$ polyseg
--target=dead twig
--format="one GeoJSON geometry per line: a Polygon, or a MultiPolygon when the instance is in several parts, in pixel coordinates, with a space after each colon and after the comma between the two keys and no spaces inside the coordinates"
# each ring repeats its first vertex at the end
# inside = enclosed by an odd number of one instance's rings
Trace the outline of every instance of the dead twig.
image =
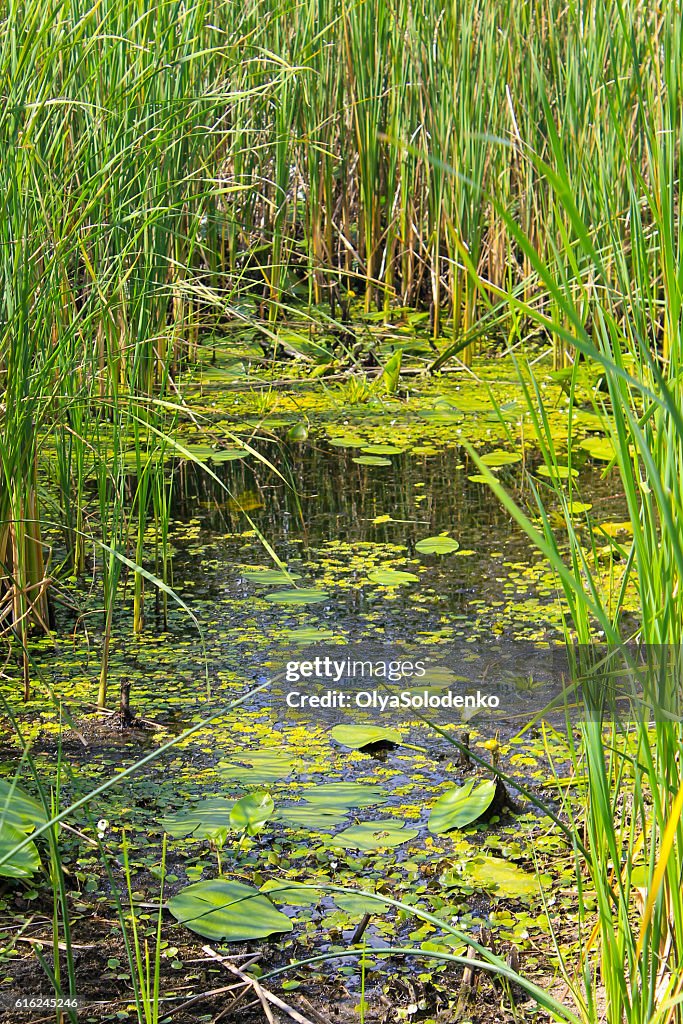
{"type": "Polygon", "coordinates": [[[263,1007],[270,1024],[275,1024],[272,1013],[267,1005],[269,1003],[286,1013],[290,1018],[300,1024],[315,1024],[311,1020],[305,1017],[294,1008],[268,990],[262,987],[257,980],[252,978],[234,965],[220,956],[209,946],[201,947],[205,953],[244,982],[252,987],[254,992],[258,997],[263,1007]]]}

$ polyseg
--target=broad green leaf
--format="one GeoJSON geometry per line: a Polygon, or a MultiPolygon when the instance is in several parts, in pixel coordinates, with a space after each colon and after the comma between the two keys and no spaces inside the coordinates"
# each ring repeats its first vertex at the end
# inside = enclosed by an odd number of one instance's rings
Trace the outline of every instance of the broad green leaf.
{"type": "Polygon", "coordinates": [[[330,846],[348,849],[358,849],[367,851],[385,847],[394,847],[413,839],[418,835],[418,829],[405,828],[405,823],[394,818],[355,824],[332,838],[330,842],[330,846]]]}
{"type": "Polygon", "coordinates": [[[352,749],[360,749],[373,743],[386,742],[400,744],[402,740],[402,735],[398,730],[379,726],[351,725],[336,725],[330,731],[331,736],[338,742],[352,749]]]}
{"type": "Polygon", "coordinates": [[[241,574],[243,579],[256,584],[268,586],[273,585],[286,585],[292,581],[300,578],[300,574],[294,573],[290,573],[276,569],[265,569],[250,570],[241,574]]]}
{"type": "Polygon", "coordinates": [[[214,832],[218,829],[229,827],[230,815],[235,801],[219,797],[212,797],[182,809],[161,819],[161,825],[168,834],[176,838],[191,836],[197,839],[212,838],[209,834],[214,832]]]}
{"type": "Polygon", "coordinates": [[[323,894],[321,890],[314,890],[297,881],[280,879],[270,879],[261,886],[261,891],[268,894],[269,898],[275,902],[291,906],[316,906],[320,901],[323,894]]]}
{"type": "MultiPolygon", "coordinates": [[[[315,786],[301,791],[301,796],[310,803],[317,805],[322,805],[326,809],[347,809],[355,807],[365,807],[385,802],[388,795],[378,786],[368,785],[352,782],[332,782],[315,786]]],[[[383,733],[390,732],[398,738],[391,742],[400,742],[401,737],[399,733],[392,730],[382,730],[383,733]]],[[[340,726],[336,729],[350,729],[363,728],[367,734],[365,727],[348,727],[340,726]]],[[[355,735],[348,738],[355,742],[355,735]]]]}
{"type": "Polygon", "coordinates": [[[290,775],[294,767],[294,761],[279,751],[268,750],[243,751],[236,755],[243,764],[238,764],[230,762],[219,762],[218,766],[221,776],[227,780],[239,782],[243,784],[261,785],[273,782],[286,777],[290,775]]]}
{"type": "Polygon", "coordinates": [[[305,605],[323,602],[328,599],[329,595],[327,591],[314,588],[302,589],[272,592],[265,595],[265,599],[273,603],[280,604],[305,605]]]}
{"type": "Polygon", "coordinates": [[[265,792],[248,794],[235,803],[230,814],[230,825],[234,830],[244,832],[251,836],[258,834],[274,812],[274,803],[270,794],[265,792]]]}
{"type": "Polygon", "coordinates": [[[385,456],[402,454],[404,449],[388,444],[376,444],[374,445],[369,445],[362,448],[363,453],[373,455],[385,456]]]}
{"type": "Polygon", "coordinates": [[[465,785],[452,788],[440,796],[432,809],[429,820],[429,830],[435,834],[441,834],[453,828],[462,828],[474,821],[488,809],[495,795],[496,785],[493,780],[486,780],[475,787],[475,780],[470,780],[465,785]]]}
{"type": "Polygon", "coordinates": [[[17,878],[27,878],[40,869],[40,859],[37,848],[33,842],[29,843],[20,850],[13,852],[18,845],[26,840],[26,833],[10,824],[0,824],[0,861],[10,853],[9,859],[0,864],[0,877],[17,878]]]}
{"type": "Polygon", "coordinates": [[[332,893],[332,899],[337,907],[355,917],[362,917],[365,913],[372,914],[380,914],[385,913],[390,909],[388,904],[384,903],[379,900],[375,900],[365,895],[351,892],[347,894],[332,893]]]}
{"type": "Polygon", "coordinates": [[[410,572],[390,569],[379,569],[368,572],[368,578],[371,582],[388,587],[395,587],[419,581],[419,577],[415,574],[410,572]]]}
{"type": "Polygon", "coordinates": [[[32,831],[35,827],[45,824],[47,819],[42,805],[22,789],[8,780],[2,779],[0,783],[0,826],[4,823],[12,826],[26,833],[32,831]]]}
{"type": "Polygon", "coordinates": [[[521,461],[522,456],[518,453],[506,451],[502,449],[497,449],[481,456],[481,461],[490,468],[498,468],[507,465],[513,464],[521,461]]]}
{"type": "Polygon", "coordinates": [[[316,831],[326,832],[338,827],[345,819],[345,811],[325,806],[321,807],[312,803],[301,803],[303,804],[279,806],[274,815],[274,819],[294,828],[304,827],[316,831]]]}
{"type": "Polygon", "coordinates": [[[352,459],[353,462],[360,465],[375,466],[391,466],[392,464],[390,459],[374,455],[361,455],[352,459]]]}
{"type": "Polygon", "coordinates": [[[452,538],[441,535],[422,539],[416,543],[416,550],[425,554],[435,554],[442,555],[451,553],[459,549],[459,543],[452,538]]]}
{"type": "Polygon", "coordinates": [[[215,941],[240,942],[263,938],[271,934],[291,931],[293,926],[289,918],[275,908],[267,897],[252,887],[222,877],[191,884],[168,901],[168,909],[179,922],[198,934],[215,941]]]}
{"type": "Polygon", "coordinates": [[[398,348],[392,355],[384,366],[381,379],[386,393],[390,395],[396,392],[400,378],[400,373],[402,361],[402,350],[398,348]]]}
{"type": "Polygon", "coordinates": [[[539,895],[540,884],[544,879],[524,870],[516,865],[500,858],[484,855],[479,855],[467,863],[466,870],[466,877],[477,886],[492,892],[501,897],[521,897],[539,895]]]}

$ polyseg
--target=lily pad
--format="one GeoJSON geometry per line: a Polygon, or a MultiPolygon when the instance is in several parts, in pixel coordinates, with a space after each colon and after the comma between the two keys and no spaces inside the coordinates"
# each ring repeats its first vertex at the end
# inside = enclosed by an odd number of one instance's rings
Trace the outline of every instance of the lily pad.
{"type": "Polygon", "coordinates": [[[233,780],[246,784],[261,785],[285,778],[291,774],[295,762],[279,751],[257,750],[251,752],[245,751],[237,756],[245,764],[238,764],[226,762],[219,762],[219,769],[222,777],[228,780],[233,780]]]}
{"type": "Polygon", "coordinates": [[[328,641],[334,639],[335,635],[333,631],[324,628],[308,627],[303,627],[297,629],[287,630],[285,633],[286,638],[296,644],[301,644],[308,645],[328,641]]]}
{"type": "Polygon", "coordinates": [[[274,820],[280,821],[289,826],[296,828],[302,827],[321,832],[330,831],[342,824],[346,816],[346,810],[339,810],[326,806],[321,807],[312,803],[303,803],[298,805],[279,806],[274,816],[274,820]]]}
{"type": "Polygon", "coordinates": [[[452,538],[442,535],[420,539],[416,544],[416,550],[424,554],[435,554],[442,555],[451,553],[459,549],[459,543],[452,538]]]}
{"type": "MultiPolygon", "coordinates": [[[[324,809],[346,809],[370,806],[385,802],[388,795],[378,786],[368,785],[352,782],[333,782],[319,785],[302,791],[302,796],[308,803],[316,805],[323,805],[324,809]]],[[[336,729],[358,728],[340,726],[336,729]]],[[[400,742],[400,734],[396,733],[398,739],[392,742],[400,742]]],[[[340,739],[347,746],[353,745],[340,739]]],[[[384,733],[394,731],[390,730],[380,730],[384,733]]]]}
{"type": "Polygon", "coordinates": [[[497,468],[519,462],[522,457],[520,453],[506,451],[502,449],[496,449],[481,456],[481,461],[490,468],[497,468]]]}
{"type": "Polygon", "coordinates": [[[315,906],[320,902],[322,894],[321,890],[314,890],[301,883],[292,880],[276,879],[270,879],[261,886],[261,891],[268,894],[269,898],[275,902],[284,904],[288,906],[315,906]]]}
{"type": "Polygon", "coordinates": [[[475,885],[502,897],[521,897],[538,895],[539,889],[539,881],[535,875],[504,859],[481,854],[468,863],[466,873],[475,885]]]}
{"type": "Polygon", "coordinates": [[[384,569],[379,569],[368,572],[368,579],[372,582],[384,586],[391,587],[395,587],[419,581],[419,577],[415,574],[410,572],[398,570],[384,569]]]}
{"type": "Polygon", "coordinates": [[[12,826],[26,833],[30,832],[36,827],[45,823],[47,819],[42,805],[26,793],[22,788],[3,778],[0,782],[0,826],[4,824],[12,826]]]}
{"type": "Polygon", "coordinates": [[[13,825],[5,823],[0,826],[0,862],[0,877],[17,878],[28,878],[40,869],[40,859],[37,848],[32,841],[20,850],[15,849],[18,845],[26,840],[26,833],[13,825]],[[4,859],[9,855],[8,859],[4,859]]]}
{"type": "Polygon", "coordinates": [[[272,592],[265,595],[265,600],[278,604],[305,605],[320,603],[328,599],[329,593],[325,590],[314,588],[302,588],[283,591],[272,592]]]}
{"type": "Polygon", "coordinates": [[[285,585],[294,580],[301,579],[300,574],[294,573],[290,573],[277,569],[264,569],[266,568],[245,572],[241,574],[243,579],[261,585],[285,585]]]}
{"type": "Polygon", "coordinates": [[[217,830],[223,828],[229,828],[230,816],[235,801],[219,797],[211,797],[190,807],[184,808],[161,819],[161,825],[168,834],[176,838],[192,837],[198,839],[206,839],[217,830]]]}
{"type": "Polygon", "coordinates": [[[615,448],[610,438],[601,436],[592,436],[585,439],[580,443],[580,447],[587,452],[590,457],[596,460],[609,462],[615,457],[615,448]]]}
{"type": "Polygon", "coordinates": [[[537,471],[538,475],[555,480],[564,480],[568,479],[570,475],[574,478],[578,476],[578,471],[565,465],[541,465],[537,471]]]}
{"type": "Polygon", "coordinates": [[[390,444],[378,444],[374,445],[369,445],[362,448],[363,453],[374,455],[385,456],[403,454],[404,449],[395,446],[390,444]]]}
{"type": "Polygon", "coordinates": [[[392,464],[390,459],[378,456],[370,455],[361,455],[352,459],[353,462],[360,465],[375,466],[391,466],[392,464]]]}
{"type": "Polygon", "coordinates": [[[413,839],[418,835],[418,829],[405,828],[405,823],[394,818],[360,823],[351,826],[331,839],[330,846],[368,851],[386,847],[394,847],[413,839]]]}
{"type": "Polygon", "coordinates": [[[440,796],[432,809],[429,820],[429,830],[435,834],[442,834],[454,828],[461,828],[473,822],[485,812],[493,800],[496,790],[495,781],[487,780],[475,787],[475,780],[470,780],[465,785],[452,788],[440,796]]]}
{"type": "Polygon", "coordinates": [[[261,831],[266,822],[274,814],[274,803],[269,793],[250,793],[236,802],[230,813],[230,825],[235,831],[245,832],[250,836],[255,836],[261,831]]]}
{"type": "Polygon", "coordinates": [[[290,932],[294,926],[287,916],[276,909],[267,897],[252,887],[220,877],[191,884],[168,901],[168,909],[179,922],[198,934],[215,941],[240,942],[263,938],[274,933],[290,932]]]}
{"type": "Polygon", "coordinates": [[[384,742],[398,744],[402,742],[402,735],[398,730],[379,726],[351,725],[337,725],[330,730],[331,736],[338,742],[352,749],[361,749],[372,744],[384,742]]]}
{"type": "Polygon", "coordinates": [[[333,901],[338,908],[355,917],[361,917],[365,914],[380,914],[385,913],[390,909],[389,905],[377,899],[373,899],[363,894],[347,893],[349,894],[341,894],[333,893],[332,896],[333,901]]]}

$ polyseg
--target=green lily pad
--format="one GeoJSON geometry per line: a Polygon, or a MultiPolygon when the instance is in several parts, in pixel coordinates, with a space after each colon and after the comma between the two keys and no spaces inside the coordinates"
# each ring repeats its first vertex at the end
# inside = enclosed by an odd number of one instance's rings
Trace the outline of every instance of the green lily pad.
{"type": "Polygon", "coordinates": [[[435,554],[442,555],[451,553],[459,549],[459,543],[452,538],[441,535],[421,539],[416,544],[416,550],[425,554],[435,554]]]}
{"type": "Polygon", "coordinates": [[[206,839],[217,830],[229,827],[231,811],[236,801],[218,797],[210,797],[190,807],[184,808],[161,819],[161,825],[168,834],[176,838],[192,837],[198,839],[206,839]]]}
{"type": "Polygon", "coordinates": [[[222,777],[226,779],[248,784],[261,785],[273,782],[285,778],[290,775],[294,767],[294,761],[278,751],[258,750],[250,752],[246,751],[238,755],[243,764],[220,762],[218,766],[222,777]]]}
{"type": "Polygon", "coordinates": [[[300,644],[307,645],[332,640],[335,636],[334,632],[323,628],[309,627],[304,627],[296,629],[288,630],[284,633],[287,639],[296,644],[300,644]]]}
{"type": "MultiPolygon", "coordinates": [[[[379,786],[367,785],[351,782],[333,782],[319,785],[303,790],[301,794],[308,803],[316,805],[323,805],[325,809],[345,809],[372,806],[386,801],[387,795],[379,786]]],[[[348,746],[355,745],[354,737],[349,737],[353,743],[347,743],[342,739],[338,740],[348,746]]],[[[340,726],[336,729],[353,729],[358,727],[348,727],[340,726]]],[[[397,739],[392,742],[400,742],[400,734],[396,732],[397,739]]],[[[384,733],[395,731],[389,730],[380,730],[384,733]]]]}
{"type": "Polygon", "coordinates": [[[42,805],[26,793],[22,788],[3,778],[0,782],[0,826],[5,823],[26,833],[32,831],[35,827],[45,824],[47,819],[42,805]]]}
{"type": "Polygon", "coordinates": [[[326,806],[322,807],[312,803],[303,803],[298,805],[279,806],[274,816],[274,820],[280,821],[289,826],[296,828],[302,827],[321,832],[330,831],[343,823],[346,815],[345,810],[338,810],[326,806]]]}
{"type": "Polygon", "coordinates": [[[329,593],[325,590],[313,588],[302,588],[283,591],[272,592],[265,595],[265,599],[272,603],[281,604],[304,605],[320,603],[328,599],[329,593]]]}
{"type": "Polygon", "coordinates": [[[372,898],[363,894],[350,893],[346,894],[342,894],[332,893],[332,899],[337,907],[354,917],[361,917],[365,914],[380,914],[388,912],[390,908],[388,904],[372,898]]]}
{"type": "Polygon", "coordinates": [[[610,437],[592,436],[585,439],[580,443],[580,447],[589,454],[591,458],[600,461],[611,461],[615,455],[615,449],[610,437]]]}
{"type": "Polygon", "coordinates": [[[357,849],[368,851],[384,847],[394,847],[413,839],[418,835],[418,829],[405,828],[405,823],[394,818],[360,823],[351,826],[331,839],[330,846],[348,849],[357,849]]]}
{"type": "Polygon", "coordinates": [[[400,744],[402,740],[402,735],[398,730],[379,726],[351,725],[337,725],[330,730],[331,736],[338,742],[352,749],[360,749],[374,743],[385,742],[400,744]]]}
{"type": "Polygon", "coordinates": [[[320,902],[322,894],[321,890],[314,890],[301,883],[292,880],[276,879],[270,879],[261,886],[261,892],[267,893],[270,899],[277,903],[281,903],[290,906],[315,906],[320,902]]]}
{"type": "Polygon", "coordinates": [[[329,442],[331,446],[343,448],[362,448],[366,445],[366,441],[362,438],[349,436],[340,436],[342,437],[332,438],[329,442]]]}
{"type": "Polygon", "coordinates": [[[537,471],[538,475],[555,480],[567,480],[571,474],[572,478],[578,477],[578,471],[565,465],[540,465],[537,471]]]}
{"type": "Polygon", "coordinates": [[[352,459],[353,462],[360,465],[373,466],[391,466],[392,464],[391,460],[383,457],[371,455],[361,455],[352,459]]]}
{"type": "Polygon", "coordinates": [[[486,780],[475,787],[475,780],[470,780],[463,786],[450,789],[439,797],[432,809],[429,820],[429,830],[435,834],[441,834],[455,828],[461,828],[473,822],[485,812],[495,797],[496,785],[493,780],[486,780]]]}
{"type": "Polygon", "coordinates": [[[539,881],[535,875],[526,871],[514,864],[500,858],[484,855],[475,858],[467,864],[466,874],[476,886],[492,892],[501,897],[522,897],[538,895],[539,891],[539,881]]]}
{"type": "Polygon", "coordinates": [[[26,840],[26,833],[13,825],[5,823],[0,826],[0,862],[0,877],[17,878],[28,878],[40,869],[41,863],[37,848],[32,841],[20,850],[15,849],[18,845],[26,840]],[[8,859],[4,859],[9,855],[8,859]]]}
{"type": "Polygon", "coordinates": [[[301,579],[300,574],[294,573],[290,573],[277,569],[264,569],[266,568],[245,572],[241,574],[242,578],[250,582],[268,586],[273,585],[285,585],[294,580],[301,579]]]}
{"type": "Polygon", "coordinates": [[[374,445],[369,445],[362,448],[363,453],[371,455],[385,456],[403,454],[404,449],[395,446],[390,444],[378,444],[374,445]]]}
{"type": "Polygon", "coordinates": [[[230,813],[230,825],[235,831],[246,832],[250,837],[258,834],[274,812],[274,803],[270,794],[265,793],[251,793],[238,800],[234,805],[230,813]]]}
{"type": "Polygon", "coordinates": [[[217,449],[212,451],[210,458],[213,463],[217,464],[244,459],[248,454],[244,449],[236,448],[228,448],[224,449],[217,449]]]}
{"type": "Polygon", "coordinates": [[[267,897],[252,887],[222,877],[191,884],[168,901],[168,909],[179,922],[203,937],[217,941],[240,942],[263,938],[274,933],[290,932],[293,926],[289,918],[275,908],[267,897]]]}
{"type": "Polygon", "coordinates": [[[507,465],[513,464],[521,461],[522,456],[518,453],[506,451],[502,449],[498,449],[487,453],[480,457],[482,462],[490,468],[498,468],[507,465]]]}
{"type": "Polygon", "coordinates": [[[372,582],[383,586],[392,587],[400,586],[410,583],[419,581],[419,577],[415,574],[410,572],[398,570],[384,569],[379,569],[368,572],[368,579],[372,582]]]}

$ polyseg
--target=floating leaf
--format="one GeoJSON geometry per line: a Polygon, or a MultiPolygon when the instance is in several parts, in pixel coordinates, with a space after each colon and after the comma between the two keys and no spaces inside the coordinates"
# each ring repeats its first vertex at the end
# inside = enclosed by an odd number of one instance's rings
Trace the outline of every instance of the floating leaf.
{"type": "Polygon", "coordinates": [[[274,816],[274,820],[281,821],[285,824],[294,827],[303,827],[319,831],[330,831],[342,823],[345,818],[345,811],[336,810],[326,806],[322,807],[312,803],[303,803],[298,805],[279,806],[274,816]]]}
{"type": "Polygon", "coordinates": [[[304,605],[320,603],[328,599],[329,593],[325,590],[314,588],[302,588],[283,591],[277,591],[265,595],[265,599],[272,603],[281,604],[304,605]]]}
{"type": "Polygon", "coordinates": [[[492,892],[501,897],[520,897],[537,895],[539,891],[539,880],[536,875],[525,871],[516,865],[501,858],[483,855],[479,855],[467,863],[466,873],[469,879],[477,886],[492,892]]]}
{"type": "Polygon", "coordinates": [[[303,628],[287,630],[285,633],[286,638],[296,644],[303,644],[307,645],[327,641],[334,639],[335,635],[332,631],[323,628],[309,627],[301,627],[303,628]]]}
{"type": "Polygon", "coordinates": [[[314,890],[303,884],[292,880],[276,879],[270,879],[261,886],[261,892],[266,893],[274,902],[292,906],[315,906],[320,902],[322,894],[321,890],[314,890]]]}
{"type": "Polygon", "coordinates": [[[360,749],[374,743],[384,742],[400,744],[402,740],[402,735],[398,730],[379,726],[351,725],[337,725],[331,729],[331,735],[338,742],[352,749],[360,749]]]}
{"type": "Polygon", "coordinates": [[[0,862],[0,877],[17,878],[27,878],[40,869],[40,858],[34,842],[30,842],[20,850],[15,849],[18,845],[26,840],[26,833],[10,824],[6,823],[0,826],[0,862]],[[8,859],[4,859],[9,854],[8,859]]]}
{"type": "Polygon", "coordinates": [[[395,455],[402,454],[404,449],[388,444],[376,444],[363,447],[362,452],[373,455],[395,455]]]}
{"type": "Polygon", "coordinates": [[[286,777],[290,775],[295,763],[285,755],[276,751],[265,750],[239,753],[239,759],[245,763],[244,765],[232,763],[219,762],[219,768],[223,778],[249,784],[260,785],[273,782],[286,777]]]}
{"type": "Polygon", "coordinates": [[[232,808],[230,815],[230,826],[237,831],[246,832],[250,837],[258,834],[274,812],[274,803],[270,794],[265,792],[249,794],[237,801],[232,808]]]}
{"type": "Polygon", "coordinates": [[[3,779],[0,783],[0,825],[7,824],[27,833],[47,821],[43,807],[34,799],[18,786],[11,782],[3,779]]]}
{"type": "Polygon", "coordinates": [[[420,539],[416,544],[416,550],[425,554],[436,554],[440,555],[452,553],[459,548],[459,543],[452,538],[442,535],[420,539]]]}
{"type": "Polygon", "coordinates": [[[264,568],[246,572],[241,574],[243,579],[261,585],[284,585],[289,583],[294,580],[301,578],[299,574],[276,569],[268,569],[264,568]]]}
{"type": "MultiPolygon", "coordinates": [[[[380,787],[352,782],[333,782],[319,785],[303,790],[301,794],[306,801],[315,805],[323,804],[325,809],[346,809],[370,806],[387,801],[387,795],[380,787]]],[[[391,730],[379,730],[383,733],[391,733],[397,737],[393,742],[400,742],[401,738],[400,734],[391,730]]],[[[356,749],[355,745],[339,738],[342,743],[356,749]]],[[[353,729],[358,727],[350,727],[338,726],[337,729],[353,729]]],[[[368,733],[366,728],[363,733],[368,733]]]]}
{"type": "Polygon", "coordinates": [[[589,454],[590,457],[599,461],[611,461],[616,454],[614,446],[610,438],[598,436],[592,436],[585,439],[580,443],[580,447],[589,454]]]}
{"type": "Polygon", "coordinates": [[[569,478],[570,473],[573,478],[578,476],[578,471],[572,468],[570,472],[569,466],[563,465],[541,465],[537,471],[538,475],[557,480],[565,480],[569,478]]]}
{"type": "Polygon", "coordinates": [[[495,781],[486,780],[474,788],[475,780],[470,780],[463,786],[450,789],[440,796],[432,809],[429,820],[429,830],[435,834],[441,834],[455,828],[461,828],[473,822],[485,812],[493,800],[496,790],[495,781]]]}
{"type": "Polygon", "coordinates": [[[375,466],[391,466],[392,464],[391,460],[383,457],[368,455],[362,455],[352,459],[353,462],[360,465],[375,466]]]}
{"type": "Polygon", "coordinates": [[[293,926],[289,918],[275,908],[267,897],[252,887],[222,878],[192,883],[168,901],[168,909],[179,922],[198,934],[215,941],[239,942],[262,938],[274,933],[289,932],[293,926]]]}
{"type": "Polygon", "coordinates": [[[480,457],[482,463],[491,468],[498,468],[507,465],[513,464],[521,461],[522,456],[518,453],[506,451],[502,449],[496,449],[480,457]]]}
{"type": "Polygon", "coordinates": [[[352,826],[330,839],[330,846],[348,849],[358,849],[367,851],[385,847],[394,847],[413,839],[418,835],[418,829],[405,828],[405,823],[394,818],[375,821],[359,823],[352,826]]]}
{"type": "Polygon", "coordinates": [[[332,438],[329,443],[334,447],[349,448],[362,448],[367,442],[362,438],[350,436],[340,436],[342,437],[332,438]]]}
{"type": "Polygon", "coordinates": [[[219,797],[211,797],[190,807],[184,808],[161,819],[161,825],[166,832],[177,839],[190,836],[197,839],[208,839],[210,834],[221,828],[229,827],[230,815],[235,801],[219,797]]]}
{"type": "Polygon", "coordinates": [[[390,569],[379,569],[368,572],[368,579],[372,582],[383,586],[394,587],[414,582],[419,581],[419,577],[415,574],[410,572],[390,569]]]}
{"type": "Polygon", "coordinates": [[[377,899],[373,899],[369,896],[359,893],[358,894],[350,892],[347,894],[332,893],[332,899],[336,906],[340,909],[355,917],[361,917],[365,914],[379,914],[386,913],[390,909],[389,905],[377,899]]]}

